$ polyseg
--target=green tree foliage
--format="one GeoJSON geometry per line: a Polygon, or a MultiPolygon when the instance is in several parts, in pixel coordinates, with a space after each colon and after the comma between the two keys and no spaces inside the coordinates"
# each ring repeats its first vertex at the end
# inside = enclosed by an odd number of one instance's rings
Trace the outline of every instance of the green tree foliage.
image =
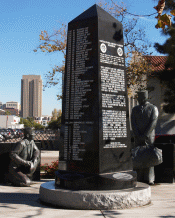
{"type": "Polygon", "coordinates": [[[58,117],[61,117],[62,116],[62,112],[60,108],[57,113],[58,113],[58,117]]]}
{"type": "Polygon", "coordinates": [[[55,120],[50,121],[48,124],[47,129],[55,129],[59,130],[57,129],[61,127],[61,116],[59,117],[55,120]]]}
{"type": "Polygon", "coordinates": [[[44,129],[44,126],[38,123],[34,122],[33,128],[34,127],[36,129],[44,129]]]}
{"type": "Polygon", "coordinates": [[[57,110],[56,107],[52,112],[52,117],[53,115],[52,119],[48,124],[47,129],[57,129],[61,127],[61,118],[62,114],[61,109],[57,110]]]}
{"type": "Polygon", "coordinates": [[[24,127],[33,127],[33,123],[31,123],[28,119],[20,118],[20,124],[24,124],[24,127]]]}
{"type": "MultiPolygon", "coordinates": [[[[163,108],[166,113],[175,113],[175,60],[175,19],[174,17],[172,25],[165,30],[164,33],[168,37],[166,41],[163,45],[161,45],[158,43],[155,44],[155,49],[156,47],[157,51],[165,55],[167,55],[167,60],[165,64],[165,69],[161,72],[158,75],[158,76],[163,84],[165,85],[166,89],[164,96],[164,100],[166,104],[165,104],[163,108]]],[[[173,8],[175,11],[175,3],[173,4],[174,1],[168,1],[169,5],[169,7],[168,4],[166,8],[168,11],[168,7],[171,11],[173,8]]]]}
{"type": "MultiPolygon", "coordinates": [[[[59,118],[59,113],[57,109],[55,107],[54,110],[52,112],[52,120],[57,120],[58,116],[59,118]]],[[[61,116],[61,115],[60,114],[60,116],[61,116]]]]}
{"type": "Polygon", "coordinates": [[[34,119],[35,118],[27,117],[27,119],[21,118],[20,119],[20,124],[24,124],[24,127],[34,127],[36,129],[44,129],[44,126],[35,122],[34,119]]]}
{"type": "Polygon", "coordinates": [[[9,111],[5,111],[5,115],[11,115],[11,112],[9,111]]]}

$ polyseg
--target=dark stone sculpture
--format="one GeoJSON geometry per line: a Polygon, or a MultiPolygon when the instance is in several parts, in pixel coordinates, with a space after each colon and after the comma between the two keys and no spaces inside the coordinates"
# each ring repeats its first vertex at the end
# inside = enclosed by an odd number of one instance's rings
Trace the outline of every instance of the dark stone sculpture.
{"type": "Polygon", "coordinates": [[[60,133],[61,141],[59,148],[59,171],[57,171],[55,181],[57,186],[64,188],[87,190],[112,190],[132,188],[136,186],[136,174],[133,170],[132,163],[129,118],[126,83],[125,60],[124,50],[123,27],[121,23],[97,5],[96,4],[68,23],[68,29],[67,46],[62,105],[62,123],[60,133]]]}
{"type": "MultiPolygon", "coordinates": [[[[147,101],[148,97],[148,92],[146,91],[142,91],[138,93],[138,99],[139,105],[133,108],[131,117],[131,121],[133,133],[135,141],[135,147],[140,148],[137,146],[148,146],[153,145],[155,138],[155,128],[157,123],[158,117],[158,110],[156,106],[152,104],[147,101]]],[[[150,167],[149,168],[144,166],[140,167],[143,169],[136,169],[137,171],[138,181],[144,181],[150,184],[154,184],[154,165],[150,167]]]]}
{"type": "Polygon", "coordinates": [[[39,150],[33,140],[35,135],[33,128],[29,127],[28,127],[24,129],[24,139],[16,144],[10,153],[10,160],[8,178],[9,182],[16,186],[30,186],[32,176],[36,169],[40,161],[40,154],[39,150]]]}

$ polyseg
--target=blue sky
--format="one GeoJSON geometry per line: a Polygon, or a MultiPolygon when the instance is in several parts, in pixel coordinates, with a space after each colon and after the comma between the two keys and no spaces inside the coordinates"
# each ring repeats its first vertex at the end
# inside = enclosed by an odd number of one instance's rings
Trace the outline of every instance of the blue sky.
{"type": "MultiPolygon", "coordinates": [[[[39,35],[43,29],[51,33],[55,29],[59,28],[60,22],[64,22],[67,23],[96,3],[99,2],[94,0],[75,0],[77,1],[68,0],[0,0],[0,7],[1,11],[0,16],[0,101],[4,103],[8,101],[16,101],[20,102],[21,84],[22,75],[34,74],[35,75],[41,75],[44,85],[45,83],[45,74],[52,69],[53,66],[62,62],[62,55],[56,53],[52,54],[48,54],[40,52],[34,53],[33,51],[39,44],[39,35]]],[[[61,92],[61,86],[56,86],[58,87],[46,88],[43,92],[43,115],[50,115],[54,108],[61,109],[61,101],[57,101],[56,94],[61,92]]],[[[124,0],[124,2],[128,7],[129,12],[143,15],[157,12],[153,8],[157,2],[153,0],[138,0],[140,1],[132,0],[124,0]]],[[[156,20],[154,15],[150,17],[139,18],[139,23],[146,29],[147,36],[150,41],[163,43],[166,38],[162,36],[160,30],[155,29],[156,20]]],[[[155,50],[153,55],[159,55],[155,50]]]]}

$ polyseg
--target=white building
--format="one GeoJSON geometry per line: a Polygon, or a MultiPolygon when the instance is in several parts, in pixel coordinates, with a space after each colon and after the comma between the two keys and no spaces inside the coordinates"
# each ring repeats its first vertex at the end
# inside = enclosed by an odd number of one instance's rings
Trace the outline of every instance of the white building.
{"type": "Polygon", "coordinates": [[[49,122],[51,121],[52,116],[44,115],[41,117],[35,117],[35,121],[34,119],[35,122],[40,124],[44,126],[45,127],[47,127],[49,122]]]}
{"type": "Polygon", "coordinates": [[[10,102],[6,102],[6,108],[12,108],[20,110],[20,104],[18,102],[12,101],[8,101],[10,102]]]}
{"type": "Polygon", "coordinates": [[[20,117],[12,115],[0,115],[0,128],[9,128],[16,129],[16,128],[20,129],[24,128],[24,124],[19,124],[20,122],[20,117]]]}

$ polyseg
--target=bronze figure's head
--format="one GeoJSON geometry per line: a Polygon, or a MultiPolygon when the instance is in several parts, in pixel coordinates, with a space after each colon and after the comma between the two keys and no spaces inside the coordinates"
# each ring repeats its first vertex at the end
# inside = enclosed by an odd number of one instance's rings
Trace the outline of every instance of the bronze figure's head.
{"type": "Polygon", "coordinates": [[[24,128],[24,138],[31,140],[34,140],[35,135],[34,128],[32,127],[28,127],[24,128]]]}
{"type": "Polygon", "coordinates": [[[138,92],[138,101],[140,105],[141,105],[145,104],[148,99],[148,92],[149,91],[146,90],[138,92]]]}

